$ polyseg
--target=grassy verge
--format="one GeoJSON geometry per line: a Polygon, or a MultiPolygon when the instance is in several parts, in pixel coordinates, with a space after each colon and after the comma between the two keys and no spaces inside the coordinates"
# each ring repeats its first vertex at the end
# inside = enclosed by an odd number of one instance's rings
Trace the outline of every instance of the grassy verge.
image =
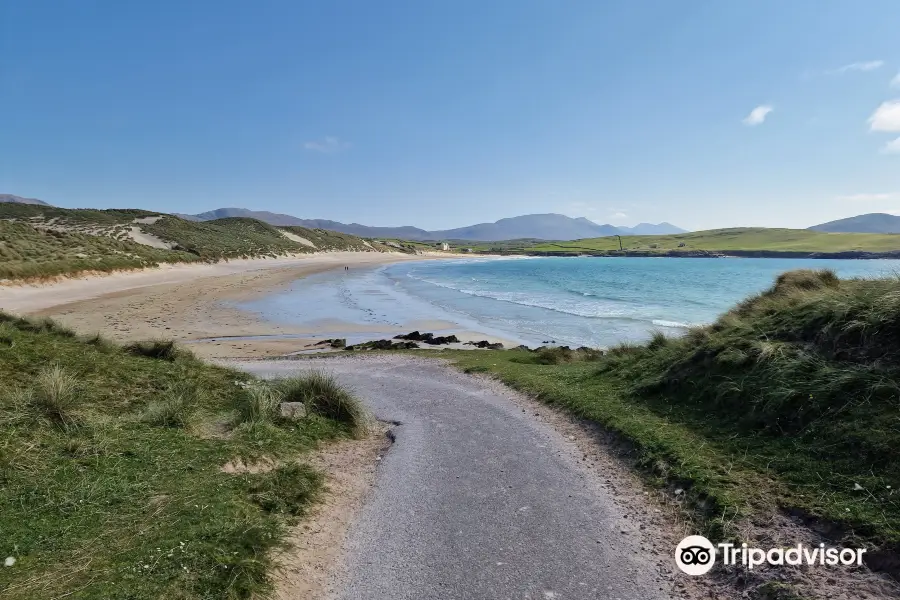
{"type": "Polygon", "coordinates": [[[270,552],[280,544],[286,529],[316,497],[322,486],[322,475],[293,460],[326,439],[356,434],[362,414],[333,409],[355,402],[345,390],[303,380],[269,385],[239,372],[204,364],[166,341],[121,347],[97,337],[81,338],[51,321],[18,319],[0,314],[0,477],[0,557],[14,564],[0,569],[0,596],[6,599],[80,598],[178,599],[251,598],[269,590],[270,552]],[[289,389],[304,389],[312,413],[298,420],[281,419],[279,408],[289,389]],[[248,464],[261,459],[280,465],[267,472],[225,473],[221,467],[237,458],[248,464]]]}
{"type": "Polygon", "coordinates": [[[741,521],[781,510],[827,525],[834,536],[869,546],[873,554],[896,553],[900,545],[900,359],[900,280],[839,280],[830,272],[799,271],[782,275],[773,288],[740,304],[709,327],[697,328],[677,340],[658,334],[645,346],[622,345],[600,357],[586,353],[504,351],[443,353],[467,371],[491,373],[516,388],[599,423],[633,445],[638,461],[653,479],[690,499],[702,531],[715,540],[734,536],[741,521]]]}

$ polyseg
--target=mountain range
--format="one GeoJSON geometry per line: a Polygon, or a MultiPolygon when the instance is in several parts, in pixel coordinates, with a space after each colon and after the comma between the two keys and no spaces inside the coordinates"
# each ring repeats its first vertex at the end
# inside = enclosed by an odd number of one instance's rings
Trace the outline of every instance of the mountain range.
{"type": "Polygon", "coordinates": [[[680,233],[685,231],[668,223],[653,224],[642,223],[634,227],[618,227],[607,224],[600,225],[585,218],[573,218],[558,214],[534,214],[502,219],[492,223],[483,223],[455,229],[429,231],[411,226],[391,227],[374,227],[353,223],[347,224],[330,220],[314,219],[303,219],[289,215],[241,208],[223,208],[194,215],[178,214],[182,218],[201,221],[231,217],[245,217],[254,218],[276,226],[297,226],[326,229],[368,238],[400,238],[410,240],[443,240],[496,241],[520,239],[569,240],[616,235],[656,235],[680,233]]]}
{"type": "Polygon", "coordinates": [[[840,233],[900,233],[900,216],[883,213],[870,213],[828,222],[807,228],[818,231],[840,233]]]}
{"type": "MultiPolygon", "coordinates": [[[[483,223],[455,229],[429,231],[411,226],[389,227],[376,227],[353,223],[348,224],[324,219],[304,219],[285,214],[239,208],[221,208],[198,214],[175,214],[187,220],[202,221],[233,217],[253,218],[277,226],[297,226],[335,231],[370,238],[397,238],[417,241],[432,240],[500,241],[513,239],[570,240],[617,235],[665,235],[685,233],[683,229],[666,222],[657,224],[641,223],[633,227],[615,226],[608,224],[598,224],[584,217],[573,218],[558,214],[534,214],[502,219],[492,223],[483,223]]],[[[838,233],[878,233],[887,234],[900,233],[900,216],[883,213],[870,213],[809,226],[808,230],[838,233]]],[[[0,193],[0,202],[52,206],[41,200],[0,193]]]]}

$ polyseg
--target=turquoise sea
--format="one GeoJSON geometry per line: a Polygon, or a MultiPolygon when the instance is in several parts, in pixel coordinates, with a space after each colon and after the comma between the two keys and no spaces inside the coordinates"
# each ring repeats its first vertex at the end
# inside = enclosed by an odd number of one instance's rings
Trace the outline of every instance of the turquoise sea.
{"type": "Polygon", "coordinates": [[[294,323],[333,321],[364,324],[369,332],[382,326],[387,333],[412,322],[437,319],[457,323],[461,328],[484,332],[531,345],[549,342],[573,345],[606,346],[625,340],[638,341],[647,338],[655,328],[674,335],[694,324],[708,323],[740,300],[770,286],[778,274],[791,269],[833,269],[842,277],[900,275],[899,260],[869,260],[613,258],[583,258],[483,258],[405,262],[378,268],[323,273],[299,281],[289,290],[244,306],[275,320],[294,323]]]}

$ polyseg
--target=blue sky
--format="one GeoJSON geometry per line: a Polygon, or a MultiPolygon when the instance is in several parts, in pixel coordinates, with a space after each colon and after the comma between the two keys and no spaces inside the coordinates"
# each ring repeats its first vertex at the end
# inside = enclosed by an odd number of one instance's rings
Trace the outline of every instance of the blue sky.
{"type": "Polygon", "coordinates": [[[900,212],[900,104],[900,11],[895,0],[616,1],[504,0],[155,1],[147,2],[32,0],[0,3],[0,192],[40,198],[65,207],[138,207],[175,213],[236,206],[374,225],[413,225],[436,230],[527,213],[555,212],[623,225],[666,220],[690,229],[748,225],[800,227],[865,212],[900,212]]]}

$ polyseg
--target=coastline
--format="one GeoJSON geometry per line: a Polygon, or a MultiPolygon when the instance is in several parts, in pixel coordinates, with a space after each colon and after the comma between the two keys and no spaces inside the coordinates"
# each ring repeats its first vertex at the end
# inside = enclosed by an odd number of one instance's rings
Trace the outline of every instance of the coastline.
{"type": "Polygon", "coordinates": [[[140,271],[74,278],[53,283],[0,286],[0,309],[17,314],[52,318],[82,334],[89,335],[97,333],[118,342],[152,339],[171,339],[183,343],[199,356],[206,358],[263,358],[307,351],[324,338],[338,333],[354,341],[410,331],[414,329],[453,331],[464,341],[479,339],[505,342],[509,341],[460,328],[456,323],[434,320],[410,321],[410,330],[377,328],[354,323],[337,321],[309,324],[294,324],[272,321],[257,313],[237,307],[235,303],[252,301],[288,288],[296,282],[308,276],[345,267],[356,270],[400,262],[460,258],[456,255],[433,254],[419,255],[349,252],[308,254],[293,258],[236,260],[204,265],[175,265],[140,271]]]}
{"type": "MultiPolygon", "coordinates": [[[[434,260],[434,256],[376,253],[341,252],[306,255],[296,258],[243,260],[201,265],[175,265],[165,268],[72,279],[50,284],[6,286],[0,288],[0,310],[21,314],[51,317],[82,334],[98,333],[117,342],[162,338],[183,341],[224,336],[268,336],[281,334],[302,333],[294,327],[270,323],[251,313],[229,306],[225,302],[251,300],[280,289],[308,275],[345,266],[353,268],[410,260],[434,260]]],[[[198,355],[239,356],[253,355],[268,356],[288,352],[297,347],[298,340],[279,340],[275,341],[191,344],[198,355]]]]}
{"type": "MultiPolygon", "coordinates": [[[[478,287],[478,273],[466,273],[462,265],[464,284],[410,287],[377,275],[385,265],[396,264],[386,272],[430,271],[423,261],[478,263],[498,256],[433,253],[418,255],[384,253],[333,252],[272,259],[242,260],[200,265],[176,265],[157,269],[69,279],[55,283],[0,286],[0,310],[41,317],[51,317],[83,335],[100,334],[116,342],[172,338],[204,358],[259,358],[334,351],[326,340],[355,345],[417,331],[442,336],[456,335],[462,342],[449,347],[472,348],[461,343],[485,341],[510,347],[555,344],[606,348],[622,340],[641,339],[654,327],[675,335],[688,324],[707,322],[713,315],[700,310],[712,301],[705,294],[701,300],[686,292],[685,304],[674,308],[657,302],[652,286],[639,293],[596,300],[601,291],[591,287],[602,281],[615,289],[633,270],[621,262],[618,274],[612,264],[583,274],[575,294],[561,297],[554,291],[526,286],[519,288],[515,273],[481,293],[460,292],[457,287],[478,287]],[[622,303],[639,308],[623,310],[622,303]]],[[[670,270],[653,260],[642,270],[671,283],[670,270]]],[[[758,282],[737,295],[761,289],[773,278],[764,267],[758,282]]],[[[712,272],[725,276],[739,266],[717,261],[712,272]]],[[[727,285],[714,287],[731,303],[727,285]]],[[[447,348],[422,343],[421,349],[447,348]]]]}
{"type": "Polygon", "coordinates": [[[0,310],[33,313],[40,310],[106,295],[146,287],[191,281],[199,278],[218,277],[243,273],[298,268],[305,274],[336,268],[342,265],[383,264],[408,260],[425,260],[443,257],[432,254],[411,255],[399,253],[329,252],[274,258],[234,259],[210,263],[166,263],[153,268],[94,273],[79,273],[44,282],[8,280],[0,283],[0,310]],[[307,272],[305,268],[313,269],[307,272]]]}

